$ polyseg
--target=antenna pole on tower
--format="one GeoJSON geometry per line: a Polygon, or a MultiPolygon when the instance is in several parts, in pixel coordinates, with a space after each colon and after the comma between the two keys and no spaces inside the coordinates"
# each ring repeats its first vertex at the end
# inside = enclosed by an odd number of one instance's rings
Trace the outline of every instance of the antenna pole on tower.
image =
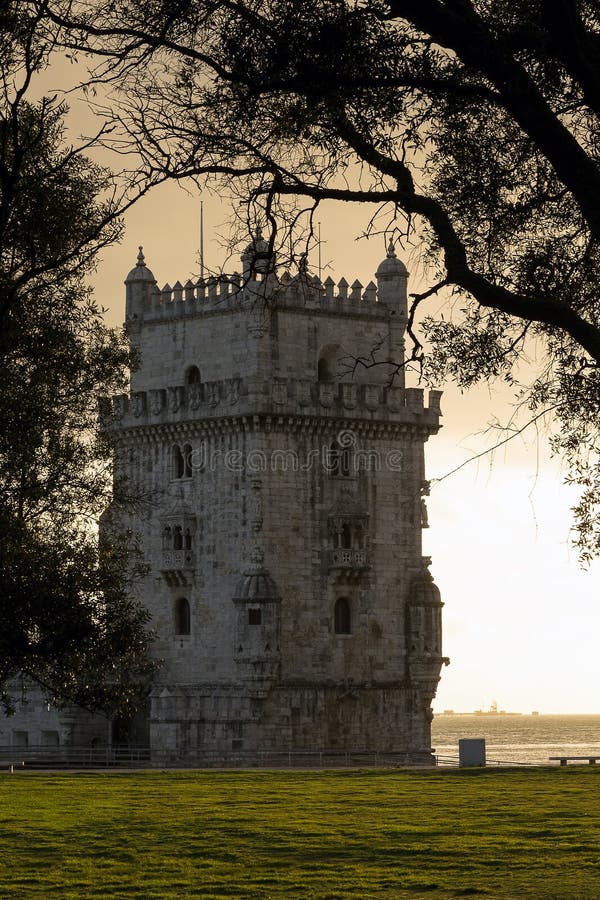
{"type": "Polygon", "coordinates": [[[203,201],[201,201],[200,206],[200,278],[204,280],[204,233],[203,210],[203,201]]]}
{"type": "Polygon", "coordinates": [[[319,281],[323,280],[322,279],[322,269],[321,246],[321,225],[320,221],[317,223],[318,227],[318,271],[319,281]]]}

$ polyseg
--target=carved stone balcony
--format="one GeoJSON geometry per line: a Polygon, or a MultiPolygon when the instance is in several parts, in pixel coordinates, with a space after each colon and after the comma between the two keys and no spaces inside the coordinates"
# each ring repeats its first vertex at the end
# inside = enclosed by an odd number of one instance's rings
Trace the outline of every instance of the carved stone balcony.
{"type": "Polygon", "coordinates": [[[343,549],[340,548],[329,551],[329,569],[359,570],[363,570],[369,567],[368,554],[366,550],[362,549],[343,549]]]}
{"type": "Polygon", "coordinates": [[[168,584],[172,587],[182,587],[188,584],[188,574],[194,573],[195,565],[195,554],[193,550],[187,549],[172,550],[162,550],[161,570],[164,577],[168,584]]]}
{"type": "Polygon", "coordinates": [[[180,550],[163,550],[162,555],[162,571],[167,572],[193,570],[195,567],[195,553],[191,550],[182,549],[180,550]]]}

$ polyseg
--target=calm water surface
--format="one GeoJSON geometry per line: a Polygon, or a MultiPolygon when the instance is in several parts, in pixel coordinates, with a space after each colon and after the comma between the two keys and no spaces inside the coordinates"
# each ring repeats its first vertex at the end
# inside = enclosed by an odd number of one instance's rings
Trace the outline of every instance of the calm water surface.
{"type": "Polygon", "coordinates": [[[432,722],[432,745],[439,756],[458,757],[458,738],[486,738],[487,761],[539,764],[549,764],[548,756],[567,755],[600,755],[600,715],[486,715],[437,715],[432,722]]]}

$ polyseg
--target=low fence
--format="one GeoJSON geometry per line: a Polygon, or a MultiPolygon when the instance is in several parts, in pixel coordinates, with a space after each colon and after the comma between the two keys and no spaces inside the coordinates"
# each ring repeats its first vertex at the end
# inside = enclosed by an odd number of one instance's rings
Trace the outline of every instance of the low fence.
{"type": "Polygon", "coordinates": [[[445,756],[436,754],[434,758],[435,762],[435,766],[442,767],[459,767],[459,756],[445,756]]]}
{"type": "MultiPolygon", "coordinates": [[[[542,765],[546,765],[546,763],[540,762],[533,762],[513,760],[502,760],[486,758],[485,767],[532,767],[536,768],[542,765]]],[[[446,756],[435,754],[435,765],[439,767],[460,767],[460,760],[459,756],[446,756]]]]}
{"type": "Polygon", "coordinates": [[[13,768],[38,768],[42,769],[81,768],[146,767],[150,765],[150,749],[115,746],[111,747],[60,747],[31,746],[27,747],[0,747],[0,769],[13,768]]]}
{"type": "MultiPolygon", "coordinates": [[[[113,746],[109,747],[18,747],[0,747],[0,770],[37,769],[142,768],[160,767],[165,768],[247,769],[258,768],[286,769],[383,768],[416,767],[459,767],[459,756],[435,755],[435,751],[409,752],[401,751],[393,752],[344,750],[302,751],[192,751],[180,756],[157,753],[152,760],[150,747],[113,746]]],[[[536,766],[540,763],[495,760],[487,759],[486,766],[536,766]]]]}
{"type": "Polygon", "coordinates": [[[435,764],[430,750],[419,753],[407,751],[394,751],[390,752],[349,750],[320,750],[276,751],[272,750],[246,751],[192,751],[187,755],[177,758],[166,755],[161,759],[161,764],[169,766],[208,768],[272,768],[276,769],[297,768],[351,768],[370,767],[431,766],[435,764]]]}
{"type": "Polygon", "coordinates": [[[181,755],[157,754],[151,759],[150,748],[117,746],[107,747],[24,747],[0,748],[0,769],[20,768],[37,769],[82,768],[136,768],[157,766],[169,768],[271,768],[275,769],[376,767],[387,768],[418,765],[431,767],[435,763],[430,751],[420,753],[400,751],[394,752],[340,750],[306,751],[207,751],[191,750],[181,755]]]}

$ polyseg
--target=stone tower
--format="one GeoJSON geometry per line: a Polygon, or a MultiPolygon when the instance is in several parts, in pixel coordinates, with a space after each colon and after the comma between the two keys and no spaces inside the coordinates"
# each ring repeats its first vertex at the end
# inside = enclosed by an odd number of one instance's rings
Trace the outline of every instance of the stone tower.
{"type": "Polygon", "coordinates": [[[151,690],[148,729],[154,763],[201,762],[203,753],[239,750],[372,750],[405,752],[414,762],[430,760],[430,708],[441,668],[441,601],[421,549],[421,528],[426,527],[424,443],[439,428],[440,392],[430,391],[426,407],[421,389],[405,388],[403,370],[390,382],[390,365],[369,366],[371,360],[402,362],[407,314],[407,271],[391,245],[371,284],[321,281],[302,265],[297,275],[276,274],[259,230],[242,257],[243,275],[158,288],[141,252],[126,280],[126,326],[141,363],[131,376],[131,395],[113,398],[112,424],[117,442],[115,470],[140,500],[128,523],[137,536],[149,572],[137,586],[158,635],[154,651],[164,661],[151,690]]]}

